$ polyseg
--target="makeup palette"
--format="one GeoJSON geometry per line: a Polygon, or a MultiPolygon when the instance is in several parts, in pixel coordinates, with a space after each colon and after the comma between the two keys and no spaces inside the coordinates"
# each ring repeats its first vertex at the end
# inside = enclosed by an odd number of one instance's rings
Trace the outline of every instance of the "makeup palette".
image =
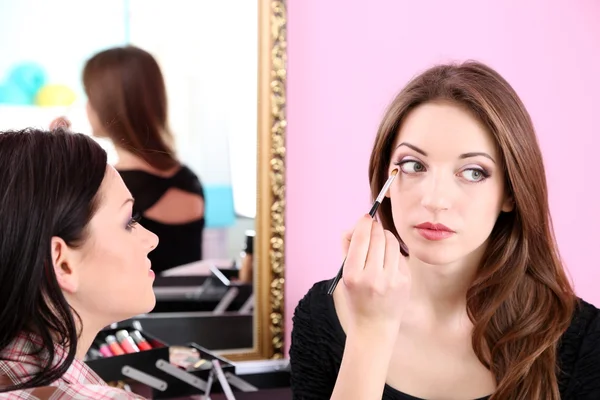
{"type": "MultiPolygon", "coordinates": [[[[208,382],[216,360],[222,370],[226,372],[235,373],[235,367],[227,360],[219,357],[209,350],[194,343],[182,345],[170,345],[143,330],[138,326],[123,326],[103,330],[96,337],[86,356],[85,362],[93,370],[106,382],[118,382],[141,384],[147,386],[152,392],[152,398],[159,399],[204,394],[205,389],[210,387],[208,382]]],[[[212,393],[218,392],[218,387],[213,387],[212,393]]]]}

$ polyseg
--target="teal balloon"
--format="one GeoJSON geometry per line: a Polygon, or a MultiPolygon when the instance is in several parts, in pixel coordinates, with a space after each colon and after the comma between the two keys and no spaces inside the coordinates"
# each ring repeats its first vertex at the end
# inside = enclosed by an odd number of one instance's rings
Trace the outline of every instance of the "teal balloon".
{"type": "Polygon", "coordinates": [[[33,104],[33,96],[26,92],[22,88],[11,82],[7,82],[0,85],[0,104],[19,105],[29,105],[33,104]]]}
{"type": "Polygon", "coordinates": [[[26,62],[15,65],[9,72],[7,78],[8,82],[18,86],[29,95],[33,97],[42,86],[44,86],[47,80],[47,75],[45,69],[39,64],[31,62],[26,62]]]}

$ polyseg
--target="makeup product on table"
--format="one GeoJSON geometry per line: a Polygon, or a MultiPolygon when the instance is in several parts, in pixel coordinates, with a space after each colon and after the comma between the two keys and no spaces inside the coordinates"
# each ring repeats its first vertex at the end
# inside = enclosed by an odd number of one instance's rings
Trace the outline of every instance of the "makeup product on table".
{"type": "Polygon", "coordinates": [[[89,349],[86,355],[86,361],[91,360],[93,360],[103,358],[105,357],[99,350],[93,347],[89,349]]]}
{"type": "Polygon", "coordinates": [[[125,354],[125,352],[121,347],[117,341],[116,337],[113,335],[109,335],[105,338],[105,342],[108,344],[113,355],[116,356],[125,354]]]}
{"type": "Polygon", "coordinates": [[[139,349],[143,351],[146,350],[151,350],[152,348],[151,346],[138,330],[134,330],[130,332],[130,336],[132,337],[139,348],[139,349]]]}
{"type": "Polygon", "coordinates": [[[95,347],[97,347],[98,351],[105,357],[109,357],[113,356],[113,354],[108,344],[99,340],[95,340],[94,343],[95,347]]]}
{"type": "Polygon", "coordinates": [[[240,254],[241,258],[239,274],[239,281],[243,283],[247,283],[251,284],[253,280],[253,247],[255,234],[255,230],[248,230],[245,232],[246,240],[245,238],[244,248],[240,254]]]}
{"type": "Polygon", "coordinates": [[[169,362],[172,364],[185,370],[191,369],[201,360],[201,356],[198,350],[194,348],[182,346],[170,346],[169,351],[169,362]]]}
{"type": "Polygon", "coordinates": [[[108,386],[114,387],[120,389],[121,389],[127,392],[132,392],[130,385],[123,381],[119,380],[120,381],[112,381],[106,382],[108,386]]]}
{"type": "Polygon", "coordinates": [[[123,349],[127,353],[136,353],[140,351],[133,338],[129,334],[127,330],[120,330],[116,332],[116,338],[123,349]]]}
{"type": "MultiPolygon", "coordinates": [[[[379,207],[390,187],[394,179],[398,173],[398,167],[391,172],[390,176],[384,185],[372,206],[369,214],[373,219],[379,207]]],[[[327,293],[332,296],[337,286],[343,275],[343,270],[346,259],[345,258],[337,274],[329,288],[327,293]]]]}
{"type": "Polygon", "coordinates": [[[204,359],[200,359],[193,365],[191,369],[195,370],[202,369],[210,369],[212,368],[212,364],[211,361],[204,359]]]}

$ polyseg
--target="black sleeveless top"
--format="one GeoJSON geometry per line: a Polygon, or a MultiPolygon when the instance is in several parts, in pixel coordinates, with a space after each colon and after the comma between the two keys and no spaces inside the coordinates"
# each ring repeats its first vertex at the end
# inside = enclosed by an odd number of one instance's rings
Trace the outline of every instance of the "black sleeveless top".
{"type": "Polygon", "coordinates": [[[141,170],[122,170],[118,171],[135,200],[133,211],[140,214],[140,224],[157,235],[159,239],[159,245],[148,256],[152,263],[152,268],[157,274],[170,268],[202,259],[202,239],[205,222],[204,218],[183,224],[167,224],[152,220],[144,216],[144,212],[153,206],[169,189],[174,188],[204,197],[203,189],[199,179],[188,167],[182,166],[179,171],[172,176],[167,178],[157,176],[141,170]]]}
{"type": "MultiPolygon", "coordinates": [[[[346,337],[336,313],[332,296],[326,293],[331,281],[322,281],[315,284],[298,304],[294,313],[291,346],[289,351],[291,366],[291,384],[294,399],[330,399],[341,364],[346,337]]],[[[559,380],[559,389],[562,400],[600,400],[600,310],[579,298],[578,306],[574,314],[571,325],[563,335],[559,345],[558,354],[560,371],[559,380]]],[[[385,385],[382,400],[424,400],[401,392],[389,385],[385,385]]],[[[485,397],[479,400],[489,399],[485,397]]]]}

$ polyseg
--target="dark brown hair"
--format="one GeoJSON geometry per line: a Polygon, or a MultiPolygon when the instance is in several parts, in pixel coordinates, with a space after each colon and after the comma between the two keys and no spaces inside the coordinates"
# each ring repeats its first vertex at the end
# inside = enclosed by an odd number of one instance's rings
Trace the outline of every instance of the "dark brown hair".
{"type": "Polygon", "coordinates": [[[114,144],[127,150],[142,158],[153,167],[165,171],[178,165],[172,146],[172,136],[169,130],[167,120],[167,96],[164,80],[158,63],[148,52],[133,46],[127,46],[108,49],[97,54],[87,61],[83,73],[83,82],[88,99],[93,110],[97,113],[99,120],[107,134],[114,144]]]}
{"type": "Polygon", "coordinates": [[[88,237],[87,227],[99,205],[99,192],[107,167],[107,156],[103,149],[89,136],[64,132],[61,128],[52,132],[29,129],[28,130],[0,132],[0,185],[2,192],[0,199],[0,225],[2,229],[0,244],[0,354],[20,334],[34,333],[41,341],[39,348],[31,342],[30,354],[41,354],[39,359],[44,360],[39,371],[25,382],[14,385],[0,385],[0,392],[48,385],[63,376],[73,362],[77,348],[78,334],[76,320],[80,318],[67,302],[56,279],[51,254],[51,239],[56,236],[62,238],[68,246],[79,247],[88,237]],[[68,354],[60,360],[56,359],[55,342],[65,348],[68,354]]]}
{"type": "MultiPolygon", "coordinates": [[[[497,389],[491,399],[534,399],[559,400],[557,358],[558,341],[570,323],[576,302],[576,298],[562,265],[554,236],[549,210],[547,185],[542,157],[530,116],[515,91],[496,71],[478,62],[469,62],[436,66],[415,77],[393,100],[380,125],[371,156],[369,170],[372,196],[375,197],[388,177],[392,146],[402,123],[409,113],[419,105],[436,100],[452,102],[466,108],[483,123],[494,137],[503,159],[506,187],[515,202],[514,211],[500,215],[490,236],[489,243],[476,276],[467,293],[467,310],[474,327],[471,343],[481,363],[491,370],[497,381],[497,389]]],[[[398,236],[393,223],[390,201],[385,201],[379,209],[379,217],[384,227],[398,236]]]]}

